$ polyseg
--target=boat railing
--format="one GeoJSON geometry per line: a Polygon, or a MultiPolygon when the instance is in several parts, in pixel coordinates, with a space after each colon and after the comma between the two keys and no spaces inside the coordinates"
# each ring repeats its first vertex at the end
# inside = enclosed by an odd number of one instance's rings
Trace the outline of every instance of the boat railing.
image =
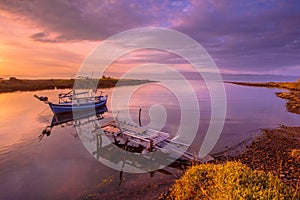
{"type": "Polygon", "coordinates": [[[58,95],[59,101],[59,103],[70,103],[75,100],[75,101],[79,101],[83,100],[88,101],[93,101],[99,99],[100,101],[103,100],[107,100],[102,98],[107,98],[106,96],[102,96],[102,91],[101,93],[97,95],[96,93],[91,96],[85,97],[79,97],[79,95],[88,94],[88,92],[82,92],[74,94],[73,94],[71,90],[70,92],[66,93],[62,93],[58,95]]]}

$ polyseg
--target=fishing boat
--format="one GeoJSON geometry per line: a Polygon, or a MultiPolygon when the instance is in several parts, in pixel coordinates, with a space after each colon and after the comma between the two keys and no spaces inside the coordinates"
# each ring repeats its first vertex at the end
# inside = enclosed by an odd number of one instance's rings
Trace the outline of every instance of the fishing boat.
{"type": "Polygon", "coordinates": [[[58,95],[58,99],[59,99],[58,103],[53,103],[49,101],[48,102],[48,97],[34,95],[34,97],[47,104],[48,104],[54,115],[66,113],[79,112],[91,112],[97,109],[101,109],[101,108],[106,106],[106,103],[108,98],[107,94],[106,96],[102,95],[102,91],[99,95],[96,91],[92,94],[88,92],[79,92],[75,93],[75,90],[72,90],[66,93],[62,93],[58,95]]]}

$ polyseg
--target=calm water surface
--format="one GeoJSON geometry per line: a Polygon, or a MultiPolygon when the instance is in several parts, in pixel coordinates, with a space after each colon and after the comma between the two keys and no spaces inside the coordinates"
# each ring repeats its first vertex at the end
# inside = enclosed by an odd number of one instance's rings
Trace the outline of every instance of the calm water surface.
{"type": "MultiPolygon", "coordinates": [[[[23,92],[0,94],[0,199],[79,199],[97,185],[97,190],[105,194],[121,188],[129,188],[149,178],[149,174],[123,174],[126,179],[122,185],[118,187],[118,171],[108,168],[92,157],[87,151],[76,134],[75,127],[66,125],[54,127],[50,136],[44,138],[39,142],[37,138],[52,118],[52,114],[46,105],[33,98],[34,94],[44,95],[55,101],[60,90],[45,91],[23,92]]],[[[217,144],[211,153],[218,153],[258,133],[259,128],[275,127],[280,124],[291,125],[300,125],[300,115],[289,113],[285,110],[285,101],[276,97],[274,89],[249,87],[225,84],[227,96],[227,112],[225,124],[222,134],[217,144]]],[[[180,110],[176,97],[163,87],[150,85],[144,85],[141,89],[137,90],[130,101],[129,107],[133,119],[137,119],[138,108],[142,108],[142,124],[146,125],[150,123],[148,112],[151,105],[158,103],[165,107],[168,117],[163,130],[174,136],[177,130],[180,119],[180,110]]],[[[209,94],[203,85],[198,82],[193,82],[201,110],[200,127],[196,138],[189,151],[196,152],[200,149],[202,139],[209,123],[210,115],[210,101],[209,94]]],[[[184,87],[180,90],[185,98],[192,98],[190,94],[186,93],[184,87]]],[[[111,95],[113,89],[105,89],[104,93],[111,95]]],[[[104,115],[107,120],[113,115],[109,112],[104,115]]],[[[123,87],[124,91],[130,91],[131,87],[123,87]]],[[[155,176],[162,177],[165,175],[155,174],[155,176]]],[[[110,101],[107,106],[110,112],[110,101]]],[[[191,117],[195,111],[191,110],[191,117]]]]}

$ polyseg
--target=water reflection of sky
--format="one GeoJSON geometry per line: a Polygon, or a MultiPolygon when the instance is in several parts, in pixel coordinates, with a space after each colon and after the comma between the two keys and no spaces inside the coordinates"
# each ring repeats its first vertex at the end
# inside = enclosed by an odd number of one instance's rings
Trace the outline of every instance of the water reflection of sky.
{"type": "MultiPolygon", "coordinates": [[[[45,126],[49,124],[52,115],[46,105],[33,98],[33,94],[45,95],[55,102],[58,91],[39,91],[37,92],[21,92],[0,94],[0,199],[50,199],[71,199],[78,198],[90,188],[100,183],[104,179],[115,177],[112,183],[103,186],[101,190],[104,194],[111,192],[115,189],[120,190],[124,187],[128,188],[132,184],[142,182],[148,174],[133,175],[127,176],[125,186],[118,187],[118,173],[97,161],[88,153],[78,137],[74,137],[76,131],[72,126],[54,127],[50,137],[46,137],[39,143],[37,138],[45,126]],[[44,118],[38,116],[41,111],[44,118]]],[[[256,133],[259,128],[275,127],[280,124],[291,125],[299,125],[299,115],[289,113],[284,109],[285,101],[276,97],[273,89],[249,87],[225,84],[227,95],[227,113],[225,125],[222,134],[213,152],[222,151],[225,147],[234,145],[256,133]]],[[[129,105],[132,118],[137,122],[138,109],[142,107],[142,124],[146,125],[150,121],[147,111],[152,104],[161,103],[166,109],[168,116],[167,122],[163,129],[172,134],[177,131],[180,111],[175,96],[160,86],[151,87],[144,85],[133,96],[129,105]]],[[[198,82],[193,82],[201,110],[200,127],[196,138],[190,151],[197,151],[208,126],[210,115],[210,107],[209,94],[203,85],[198,82]]],[[[182,87],[183,97],[190,98],[182,87]]],[[[112,94],[112,89],[104,90],[108,95],[112,94]]],[[[111,117],[111,113],[106,113],[105,117],[111,117]]],[[[164,177],[160,175],[155,175],[158,179],[164,177]]],[[[131,87],[122,87],[126,90],[131,87]]],[[[108,101],[108,110],[110,105],[110,101],[108,101]]]]}

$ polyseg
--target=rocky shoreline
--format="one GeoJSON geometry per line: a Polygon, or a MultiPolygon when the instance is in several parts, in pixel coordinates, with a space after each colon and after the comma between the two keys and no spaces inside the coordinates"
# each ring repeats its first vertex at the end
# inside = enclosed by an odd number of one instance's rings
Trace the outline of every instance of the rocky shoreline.
{"type": "Polygon", "coordinates": [[[279,177],[285,184],[296,189],[299,193],[300,185],[300,127],[291,127],[282,125],[278,128],[272,129],[262,129],[263,134],[257,137],[250,145],[246,147],[245,151],[233,156],[223,156],[217,159],[216,162],[235,161],[239,161],[253,169],[262,170],[266,172],[270,172],[274,175],[279,177]]]}

